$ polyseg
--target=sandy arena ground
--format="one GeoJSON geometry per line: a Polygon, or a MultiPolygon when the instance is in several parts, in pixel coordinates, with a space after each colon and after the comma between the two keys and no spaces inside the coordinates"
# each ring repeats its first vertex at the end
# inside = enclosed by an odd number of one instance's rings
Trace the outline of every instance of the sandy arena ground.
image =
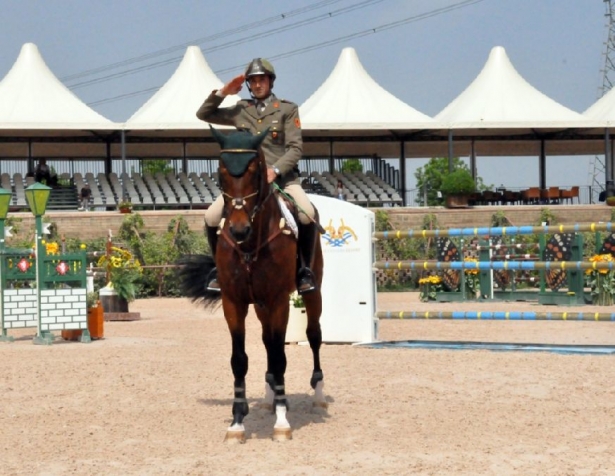
{"type": "MultiPolygon", "coordinates": [[[[232,379],[230,368],[230,338],[220,311],[209,314],[183,299],[154,299],[132,302],[130,310],[142,313],[140,322],[106,322],[105,339],[88,344],[58,341],[51,346],[32,345],[33,330],[11,333],[17,341],[0,344],[0,475],[299,475],[351,474],[356,475],[615,475],[615,356],[564,355],[552,353],[499,352],[468,350],[371,349],[347,345],[323,345],[322,357],[329,411],[316,411],[311,409],[311,351],[304,345],[287,345],[286,388],[291,408],[289,419],[294,428],[293,441],[278,443],[271,441],[274,416],[256,406],[264,394],[265,352],[260,340],[260,325],[251,312],[248,322],[248,351],[250,363],[247,385],[251,411],[245,422],[248,439],[245,445],[229,445],[222,443],[231,415],[232,379]]],[[[507,322],[383,320],[380,325],[380,340],[465,340],[552,343],[615,344],[615,323],[573,322],[507,322]]],[[[486,304],[418,304],[416,293],[382,293],[377,296],[379,310],[541,310],[539,305],[514,303],[486,304]]],[[[606,311],[602,308],[583,307],[583,311],[606,311]]]]}

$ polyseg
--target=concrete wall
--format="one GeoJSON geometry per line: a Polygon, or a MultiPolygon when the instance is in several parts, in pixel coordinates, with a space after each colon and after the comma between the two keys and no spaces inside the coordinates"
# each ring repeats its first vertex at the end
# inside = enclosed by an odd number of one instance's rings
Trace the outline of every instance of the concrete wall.
{"type": "MultiPolygon", "coordinates": [[[[614,208],[601,204],[596,205],[506,206],[483,206],[464,209],[447,209],[439,207],[427,208],[403,208],[399,207],[370,209],[374,211],[383,210],[387,212],[394,227],[398,229],[420,228],[425,215],[430,214],[436,215],[440,226],[444,228],[459,227],[489,226],[493,215],[502,210],[514,226],[539,224],[541,210],[547,208],[555,215],[557,224],[604,222],[611,220],[611,212],[614,208]]],[[[88,239],[106,237],[110,229],[114,237],[126,215],[113,211],[109,212],[50,212],[45,216],[56,224],[61,235],[73,238],[88,239]]],[[[143,218],[145,229],[159,233],[165,232],[169,223],[174,217],[183,216],[193,231],[202,232],[204,224],[204,210],[166,210],[138,212],[143,218]]],[[[30,213],[12,213],[8,216],[21,219],[19,237],[32,237],[34,228],[34,219],[30,213]]]]}

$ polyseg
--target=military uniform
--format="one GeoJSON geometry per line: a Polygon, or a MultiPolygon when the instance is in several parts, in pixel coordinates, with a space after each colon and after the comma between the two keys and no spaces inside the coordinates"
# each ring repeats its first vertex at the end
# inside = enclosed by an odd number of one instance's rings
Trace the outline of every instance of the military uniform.
{"type": "Polygon", "coordinates": [[[229,125],[241,130],[247,130],[253,134],[259,134],[269,126],[269,131],[261,146],[268,165],[279,169],[281,175],[278,179],[281,186],[285,185],[288,181],[298,180],[294,170],[302,156],[302,147],[301,126],[298,111],[298,106],[294,103],[276,98],[273,94],[265,101],[265,108],[261,111],[257,110],[257,103],[254,99],[246,100],[241,100],[232,107],[224,108],[218,108],[223,99],[214,92],[205,100],[197,113],[197,118],[214,124],[229,125]]]}
{"type": "MultiPolygon", "coordinates": [[[[297,105],[289,101],[278,99],[273,93],[263,101],[265,109],[258,107],[256,99],[241,100],[233,106],[225,108],[219,107],[224,98],[213,91],[206,99],[197,112],[197,117],[202,120],[214,124],[234,126],[238,129],[246,130],[254,134],[259,134],[269,127],[267,135],[261,145],[267,164],[280,173],[275,182],[295,199],[300,207],[305,211],[310,218],[314,218],[314,209],[300,185],[296,167],[302,155],[302,147],[301,126],[297,105]]],[[[206,213],[206,221],[209,226],[217,226],[220,221],[223,205],[222,196],[218,198],[206,213]]],[[[306,224],[310,223],[310,219],[300,212],[299,217],[302,223],[306,224]]]]}

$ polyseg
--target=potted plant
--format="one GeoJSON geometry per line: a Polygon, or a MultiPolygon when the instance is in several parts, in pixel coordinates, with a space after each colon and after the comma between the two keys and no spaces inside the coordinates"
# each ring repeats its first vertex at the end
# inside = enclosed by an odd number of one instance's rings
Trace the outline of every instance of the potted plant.
{"type": "Polygon", "coordinates": [[[142,272],[141,266],[138,260],[134,258],[131,252],[125,249],[116,246],[112,246],[110,252],[101,256],[96,265],[107,270],[109,279],[105,287],[101,289],[100,294],[106,299],[102,299],[105,312],[128,312],[128,303],[132,301],[136,298],[136,282],[139,278],[142,272]]]}
{"type": "Polygon", "coordinates": [[[442,280],[439,276],[435,275],[431,275],[419,279],[420,291],[419,298],[421,302],[433,301],[436,300],[437,293],[442,290],[442,285],[441,287],[442,280]]]}
{"type": "Polygon", "coordinates": [[[124,199],[118,203],[118,208],[121,213],[131,213],[133,205],[132,204],[129,199],[124,199]]]}
{"type": "Polygon", "coordinates": [[[615,206],[615,196],[610,196],[606,198],[606,204],[609,206],[615,206]]]}
{"type": "MultiPolygon", "coordinates": [[[[612,306],[615,301],[615,271],[607,269],[586,269],[587,283],[591,289],[592,304],[600,306],[612,306]]],[[[611,254],[603,254],[591,257],[588,261],[597,263],[602,262],[613,262],[615,260],[611,254]]]]}
{"type": "MultiPolygon", "coordinates": [[[[103,337],[103,322],[104,322],[102,305],[100,305],[98,292],[90,292],[86,294],[87,324],[87,328],[91,339],[99,339],[103,337]]],[[[62,330],[61,335],[63,339],[73,341],[79,340],[81,338],[83,331],[82,329],[76,329],[74,330],[62,330]]]]}
{"type": "Polygon", "coordinates": [[[86,294],[87,311],[87,316],[88,328],[91,339],[101,339],[104,335],[104,311],[99,299],[99,292],[95,291],[86,294]]]}
{"type": "Polygon", "coordinates": [[[307,327],[307,316],[304,302],[302,296],[295,291],[289,296],[289,318],[286,332],[285,343],[307,341],[306,329],[307,327]]]}
{"type": "Polygon", "coordinates": [[[470,172],[464,168],[459,168],[444,177],[441,186],[441,191],[446,200],[446,206],[449,208],[468,207],[468,197],[476,191],[476,184],[470,172]]]}

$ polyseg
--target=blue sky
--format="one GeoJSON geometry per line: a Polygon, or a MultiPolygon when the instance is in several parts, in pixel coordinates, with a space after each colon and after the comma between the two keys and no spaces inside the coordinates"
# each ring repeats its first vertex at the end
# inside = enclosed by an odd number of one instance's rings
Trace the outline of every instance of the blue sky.
{"type": "MultiPolygon", "coordinates": [[[[598,0],[484,0],[381,31],[379,27],[460,4],[463,0],[357,0],[323,1],[268,0],[261,2],[242,0],[228,1],[179,0],[174,2],[157,0],[107,0],[98,2],[82,0],[2,0],[4,22],[0,34],[0,78],[10,70],[24,42],[35,42],[51,70],[61,79],[103,67],[103,71],[63,81],[80,98],[110,120],[126,121],[154,92],[108,101],[115,97],[158,88],[171,76],[188,44],[200,45],[210,66],[223,81],[233,77],[253,57],[273,58],[288,53],[298,53],[272,60],[277,70],[276,94],[301,104],[322,84],[334,66],[343,47],[353,46],[366,70],[384,88],[415,109],[434,117],[478,75],[493,46],[503,46],[516,69],[529,83],[553,99],[580,113],[598,99],[602,78],[604,43],[607,36],[604,1],[598,0]],[[89,85],[77,84],[139,66],[167,63],[89,85]],[[118,69],[108,65],[166,49],[172,51],[118,69]],[[278,28],[287,30],[249,41],[251,36],[278,28]],[[316,18],[327,18],[298,27],[297,22],[316,18]],[[236,40],[236,45],[222,49],[221,44],[236,40]],[[310,49],[328,40],[329,46],[310,49]],[[214,41],[206,37],[226,33],[214,41]],[[376,30],[354,39],[350,36],[376,30]],[[247,30],[244,26],[255,23],[257,27],[247,30]],[[343,12],[355,5],[356,10],[343,12]]],[[[554,185],[585,184],[591,168],[586,157],[573,157],[547,163],[549,182],[554,185]]],[[[537,162],[532,158],[517,159],[519,172],[506,173],[508,186],[526,186],[537,182],[537,162]]],[[[501,159],[478,159],[479,174],[489,183],[501,183],[501,159]]]]}

